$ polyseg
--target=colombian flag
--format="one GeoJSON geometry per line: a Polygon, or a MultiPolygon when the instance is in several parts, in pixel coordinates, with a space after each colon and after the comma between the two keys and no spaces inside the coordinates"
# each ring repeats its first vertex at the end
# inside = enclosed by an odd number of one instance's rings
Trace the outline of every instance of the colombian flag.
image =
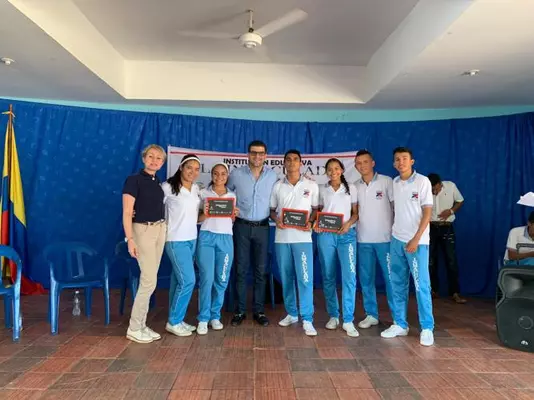
{"type": "MultiPolygon", "coordinates": [[[[20,256],[23,266],[25,266],[27,258],[26,233],[26,223],[22,182],[20,173],[19,162],[15,139],[15,135],[13,123],[14,115],[10,105],[10,111],[3,113],[8,115],[8,122],[5,139],[4,158],[1,192],[0,235],[0,243],[4,245],[8,245],[14,248],[20,256]]],[[[40,284],[33,282],[25,277],[23,272],[21,283],[21,294],[42,294],[46,292],[40,284]]],[[[16,265],[3,257],[1,263],[3,275],[11,278],[16,276],[16,265]]]]}

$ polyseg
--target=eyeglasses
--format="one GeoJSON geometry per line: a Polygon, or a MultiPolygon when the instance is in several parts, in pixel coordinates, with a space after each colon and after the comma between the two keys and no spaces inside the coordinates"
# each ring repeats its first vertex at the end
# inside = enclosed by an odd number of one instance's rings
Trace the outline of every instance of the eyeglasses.
{"type": "Polygon", "coordinates": [[[262,152],[250,151],[249,154],[250,155],[254,157],[256,156],[260,157],[261,156],[265,156],[266,154],[266,152],[262,152]]]}

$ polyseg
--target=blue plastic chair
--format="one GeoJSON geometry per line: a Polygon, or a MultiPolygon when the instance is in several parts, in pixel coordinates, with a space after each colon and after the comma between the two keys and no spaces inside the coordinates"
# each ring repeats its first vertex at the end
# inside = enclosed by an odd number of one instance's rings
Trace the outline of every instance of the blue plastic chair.
{"type": "Polygon", "coordinates": [[[5,328],[13,328],[13,341],[18,341],[20,338],[20,332],[21,328],[20,323],[20,300],[21,278],[21,274],[22,264],[19,256],[15,250],[12,247],[4,245],[0,245],[0,257],[4,257],[12,261],[16,264],[17,272],[16,278],[14,284],[6,288],[1,282],[0,287],[0,295],[4,295],[4,310],[5,328]]]}
{"type": "Polygon", "coordinates": [[[91,316],[92,288],[103,288],[105,308],[105,323],[107,326],[110,322],[109,289],[109,269],[107,259],[99,260],[97,257],[97,252],[85,243],[75,242],[64,242],[48,246],[44,251],[44,257],[49,265],[50,271],[49,321],[51,324],[51,333],[55,336],[58,332],[58,328],[60,293],[64,289],[84,289],[85,301],[85,316],[91,316]],[[92,257],[90,266],[84,266],[84,258],[92,257]]]}
{"type": "MultiPolygon", "coordinates": [[[[121,286],[121,291],[119,309],[120,315],[124,315],[125,302],[128,289],[131,292],[132,304],[135,298],[139,286],[140,270],[137,261],[133,258],[132,258],[128,252],[127,243],[122,241],[116,245],[115,252],[115,262],[123,265],[125,272],[121,286]]],[[[152,309],[155,305],[155,296],[154,293],[151,297],[150,302],[149,309],[152,309]]]]}

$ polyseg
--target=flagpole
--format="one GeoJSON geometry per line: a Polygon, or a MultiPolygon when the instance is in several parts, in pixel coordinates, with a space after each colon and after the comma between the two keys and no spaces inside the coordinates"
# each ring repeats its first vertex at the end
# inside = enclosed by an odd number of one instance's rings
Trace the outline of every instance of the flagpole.
{"type": "MultiPolygon", "coordinates": [[[[12,142],[13,112],[13,108],[12,104],[9,105],[8,120],[8,170],[8,174],[7,176],[11,177],[12,149],[12,142]]],[[[8,199],[11,199],[11,179],[10,179],[8,191],[8,199]]]]}
{"type": "MultiPolygon", "coordinates": [[[[7,204],[9,211],[11,207],[11,179],[12,149],[12,141],[13,107],[10,103],[8,112],[2,113],[8,115],[8,123],[6,132],[7,138],[6,142],[7,150],[7,160],[3,160],[5,164],[7,161],[7,176],[8,182],[7,189],[7,193],[2,193],[7,199],[7,204]]],[[[9,224],[8,223],[9,229],[9,245],[12,246],[13,242],[12,231],[13,217],[12,213],[8,211],[9,224]]],[[[10,267],[10,263],[4,258],[2,265],[2,277],[7,276],[8,270],[10,267]]],[[[10,271],[10,279],[15,279],[11,275],[10,271]]]]}

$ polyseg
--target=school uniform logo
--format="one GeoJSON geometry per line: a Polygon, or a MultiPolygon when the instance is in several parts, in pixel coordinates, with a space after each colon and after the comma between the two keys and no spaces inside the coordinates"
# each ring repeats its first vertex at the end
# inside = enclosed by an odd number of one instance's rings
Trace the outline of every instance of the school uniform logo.
{"type": "Polygon", "coordinates": [[[411,200],[414,201],[418,201],[419,199],[419,193],[417,192],[412,192],[411,200]]]}
{"type": "Polygon", "coordinates": [[[308,198],[310,194],[310,190],[306,189],[304,189],[303,193],[303,197],[306,198],[308,198]]]}
{"type": "Polygon", "coordinates": [[[374,197],[378,200],[384,199],[383,198],[383,191],[376,191],[376,196],[374,197]]]}

